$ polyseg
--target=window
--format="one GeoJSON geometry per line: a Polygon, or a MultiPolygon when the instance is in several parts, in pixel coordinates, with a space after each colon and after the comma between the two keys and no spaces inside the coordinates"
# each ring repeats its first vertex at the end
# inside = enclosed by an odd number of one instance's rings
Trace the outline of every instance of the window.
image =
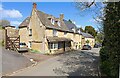
{"type": "Polygon", "coordinates": [[[57,30],[53,30],[53,36],[57,36],[57,30]]]}
{"type": "Polygon", "coordinates": [[[31,48],[32,44],[30,41],[28,44],[28,48],[32,49],[31,48]]]}
{"type": "Polygon", "coordinates": [[[60,26],[60,21],[57,22],[58,26],[60,26]]]}
{"type": "Polygon", "coordinates": [[[49,49],[58,49],[58,43],[49,43],[49,49]]]}
{"type": "Polygon", "coordinates": [[[52,19],[51,18],[51,22],[54,26],[55,21],[52,19]]]}
{"type": "Polygon", "coordinates": [[[66,33],[68,32],[64,32],[64,35],[68,34],[66,33]]]}
{"type": "Polygon", "coordinates": [[[72,29],[75,34],[75,28],[72,28],[72,29]]]}
{"type": "Polygon", "coordinates": [[[29,32],[29,36],[32,36],[32,29],[30,29],[29,32]]]}

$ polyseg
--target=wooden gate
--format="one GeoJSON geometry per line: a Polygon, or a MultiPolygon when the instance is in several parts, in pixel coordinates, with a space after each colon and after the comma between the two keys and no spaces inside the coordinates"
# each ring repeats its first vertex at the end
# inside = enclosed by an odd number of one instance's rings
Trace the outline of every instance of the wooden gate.
{"type": "Polygon", "coordinates": [[[11,36],[13,37],[8,36],[7,30],[5,30],[5,38],[6,36],[5,41],[5,48],[11,50],[17,51],[17,53],[20,48],[20,44],[19,46],[20,42],[20,36],[16,37],[17,36],[11,36]]]}

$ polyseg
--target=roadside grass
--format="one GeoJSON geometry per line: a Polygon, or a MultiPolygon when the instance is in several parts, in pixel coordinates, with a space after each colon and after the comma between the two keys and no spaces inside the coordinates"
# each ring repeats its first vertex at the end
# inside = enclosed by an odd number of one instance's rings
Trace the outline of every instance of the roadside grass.
{"type": "Polygon", "coordinates": [[[0,40],[0,46],[4,46],[4,40],[0,40]]]}
{"type": "Polygon", "coordinates": [[[31,49],[28,51],[32,53],[37,53],[41,54],[50,55],[48,52],[48,50],[43,52],[37,50],[31,49]]]}
{"type": "Polygon", "coordinates": [[[1,25],[0,28],[1,31],[3,29],[1,25]]]}
{"type": "Polygon", "coordinates": [[[30,52],[33,53],[41,53],[37,50],[30,49],[30,52]]]}

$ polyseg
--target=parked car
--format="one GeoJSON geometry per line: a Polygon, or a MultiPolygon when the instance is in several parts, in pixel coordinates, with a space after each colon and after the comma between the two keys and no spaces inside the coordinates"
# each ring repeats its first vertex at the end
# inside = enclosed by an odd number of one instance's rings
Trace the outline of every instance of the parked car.
{"type": "Polygon", "coordinates": [[[94,48],[97,48],[102,47],[102,44],[97,44],[97,42],[94,46],[94,48]]]}
{"type": "Polygon", "coordinates": [[[19,44],[20,46],[19,52],[27,52],[28,50],[28,45],[27,47],[26,43],[21,43],[19,44]]]}
{"type": "Polygon", "coordinates": [[[99,48],[99,46],[100,45],[96,44],[95,43],[94,48],[99,48]]]}
{"type": "Polygon", "coordinates": [[[91,50],[93,48],[89,45],[84,45],[82,48],[82,50],[91,50]]]}

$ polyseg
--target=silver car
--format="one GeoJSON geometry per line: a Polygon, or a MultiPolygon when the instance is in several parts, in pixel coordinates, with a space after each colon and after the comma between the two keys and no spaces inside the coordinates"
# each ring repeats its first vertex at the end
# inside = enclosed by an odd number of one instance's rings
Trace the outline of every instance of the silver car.
{"type": "Polygon", "coordinates": [[[19,52],[28,52],[28,45],[27,47],[26,43],[21,43],[19,44],[20,46],[19,52]]]}

